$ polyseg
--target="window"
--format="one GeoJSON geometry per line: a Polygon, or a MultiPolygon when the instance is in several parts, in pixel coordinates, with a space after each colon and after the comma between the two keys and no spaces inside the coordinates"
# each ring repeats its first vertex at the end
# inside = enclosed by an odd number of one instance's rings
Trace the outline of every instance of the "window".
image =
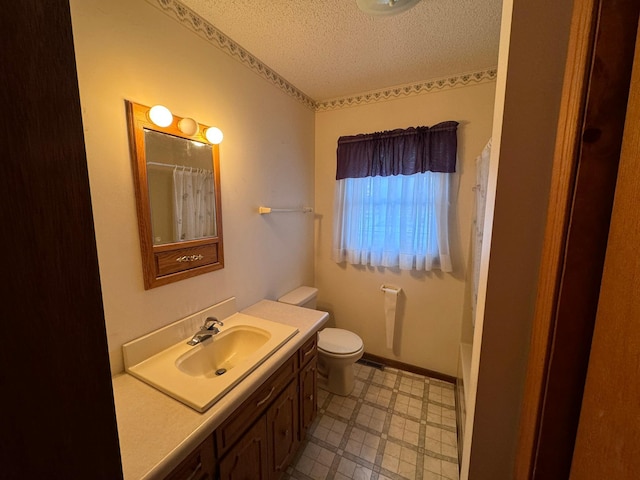
{"type": "Polygon", "coordinates": [[[430,128],[424,127],[351,137],[340,137],[338,144],[338,173],[335,193],[333,255],[334,261],[389,267],[398,267],[403,270],[431,270],[435,268],[448,272],[452,270],[448,236],[449,187],[451,174],[455,170],[457,122],[445,122],[430,128]]]}

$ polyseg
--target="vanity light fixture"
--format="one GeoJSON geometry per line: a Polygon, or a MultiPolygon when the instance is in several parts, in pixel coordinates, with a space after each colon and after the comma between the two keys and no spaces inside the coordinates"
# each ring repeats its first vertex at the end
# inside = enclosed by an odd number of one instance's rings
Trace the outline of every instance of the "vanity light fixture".
{"type": "Polygon", "coordinates": [[[221,130],[219,128],[215,127],[211,127],[206,130],[205,135],[208,141],[209,140],[212,144],[216,144],[216,145],[221,143],[223,139],[223,134],[221,130]]]}
{"type": "Polygon", "coordinates": [[[385,16],[396,15],[409,9],[416,5],[421,0],[356,0],[359,9],[368,14],[378,16],[385,16]]]}
{"type": "MultiPolygon", "coordinates": [[[[155,105],[148,110],[148,116],[152,123],[160,127],[165,128],[171,126],[173,122],[173,115],[169,109],[162,105],[155,105]]],[[[197,136],[201,138],[202,134],[198,135],[200,130],[200,126],[197,121],[192,118],[186,117],[178,117],[177,128],[182,134],[188,137],[197,136]]],[[[209,127],[203,126],[204,132],[204,137],[212,144],[216,145],[221,143],[223,139],[223,133],[218,127],[209,127]]]]}
{"type": "Polygon", "coordinates": [[[192,118],[182,118],[178,123],[178,129],[186,135],[191,136],[195,135],[198,131],[199,127],[198,123],[192,118]]]}
{"type": "Polygon", "coordinates": [[[163,127],[167,127],[171,124],[173,120],[173,116],[169,109],[162,105],[156,105],[151,107],[148,114],[151,121],[158,126],[163,127]]]}

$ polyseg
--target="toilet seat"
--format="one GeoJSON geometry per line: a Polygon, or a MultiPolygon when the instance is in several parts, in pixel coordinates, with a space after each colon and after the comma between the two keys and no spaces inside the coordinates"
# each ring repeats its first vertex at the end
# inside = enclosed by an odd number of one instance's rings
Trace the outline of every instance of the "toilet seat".
{"type": "Polygon", "coordinates": [[[359,352],[363,347],[362,339],[354,333],[343,329],[335,328],[326,328],[318,333],[318,349],[333,355],[350,355],[359,352]]]}

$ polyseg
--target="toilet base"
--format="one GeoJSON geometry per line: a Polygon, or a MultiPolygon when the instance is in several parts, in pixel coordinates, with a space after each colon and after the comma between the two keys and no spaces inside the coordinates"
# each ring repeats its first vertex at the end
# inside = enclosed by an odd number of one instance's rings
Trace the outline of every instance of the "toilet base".
{"type": "Polygon", "coordinates": [[[349,396],[353,391],[355,383],[354,378],[353,365],[343,368],[331,369],[327,379],[327,390],[339,396],[349,396]]]}
{"type": "Polygon", "coordinates": [[[333,394],[341,396],[349,396],[353,390],[355,385],[352,368],[346,368],[347,372],[342,372],[328,376],[319,374],[317,379],[319,387],[333,394]],[[351,375],[347,375],[349,370],[351,370],[351,375]]]}
{"type": "Polygon", "coordinates": [[[323,356],[319,354],[318,371],[318,384],[331,393],[341,396],[349,396],[352,392],[355,386],[354,369],[354,363],[360,357],[353,359],[347,365],[340,362],[334,365],[329,366],[323,356]]]}

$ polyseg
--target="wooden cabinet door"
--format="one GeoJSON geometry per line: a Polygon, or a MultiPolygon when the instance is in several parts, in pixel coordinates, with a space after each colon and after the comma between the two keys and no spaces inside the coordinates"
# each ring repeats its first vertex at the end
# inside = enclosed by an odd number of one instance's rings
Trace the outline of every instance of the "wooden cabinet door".
{"type": "Polygon", "coordinates": [[[292,460],[297,450],[299,444],[298,431],[298,403],[297,382],[292,381],[286,389],[279,396],[266,413],[269,440],[268,444],[269,448],[269,460],[270,480],[278,480],[292,460]]]}
{"type": "Polygon", "coordinates": [[[310,426],[317,414],[317,357],[314,357],[300,373],[300,440],[304,438],[310,426]]]}
{"type": "Polygon", "coordinates": [[[263,416],[244,434],[237,444],[233,446],[220,462],[220,478],[226,480],[268,480],[268,470],[267,429],[266,418],[263,416]]]}

